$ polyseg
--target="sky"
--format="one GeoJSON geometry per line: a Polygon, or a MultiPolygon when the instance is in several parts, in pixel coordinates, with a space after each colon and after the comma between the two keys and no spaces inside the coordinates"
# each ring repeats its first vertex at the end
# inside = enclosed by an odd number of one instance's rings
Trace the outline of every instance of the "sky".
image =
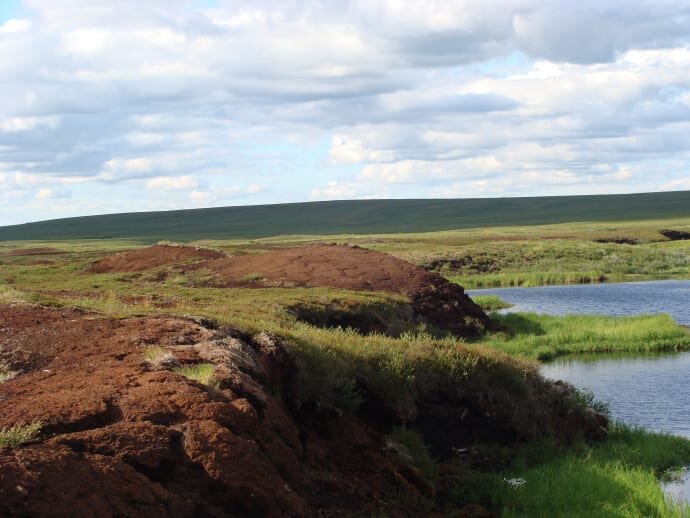
{"type": "Polygon", "coordinates": [[[331,0],[326,2],[293,0],[0,0],[0,225],[90,214],[339,199],[501,197],[690,190],[690,3],[685,0],[331,0]]]}

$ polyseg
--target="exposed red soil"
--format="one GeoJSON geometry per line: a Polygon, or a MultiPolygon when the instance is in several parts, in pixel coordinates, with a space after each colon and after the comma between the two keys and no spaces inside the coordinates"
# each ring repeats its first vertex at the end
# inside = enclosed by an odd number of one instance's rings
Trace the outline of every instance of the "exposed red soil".
{"type": "Polygon", "coordinates": [[[423,320],[439,328],[463,336],[479,334],[492,326],[490,319],[464,292],[460,286],[449,282],[437,274],[390,255],[357,247],[330,245],[312,245],[303,247],[282,249],[262,254],[249,256],[226,257],[203,262],[194,266],[209,270],[215,275],[210,283],[220,286],[246,285],[243,279],[255,274],[263,279],[253,285],[329,287],[360,291],[377,291],[403,294],[411,299],[413,310],[423,320]]]}
{"type": "Polygon", "coordinates": [[[125,251],[104,258],[92,264],[86,271],[90,273],[135,272],[195,260],[206,260],[224,257],[224,253],[214,250],[182,246],[155,245],[150,247],[125,251]]]}
{"type": "Polygon", "coordinates": [[[7,253],[8,256],[25,256],[48,255],[58,255],[65,254],[66,252],[55,248],[47,247],[36,247],[32,248],[24,248],[14,249],[7,253]]]}
{"type": "Polygon", "coordinates": [[[214,283],[231,285],[252,274],[259,274],[263,279],[265,284],[314,287],[319,286],[333,287],[358,291],[379,291],[412,295],[428,284],[433,283],[437,277],[414,265],[390,255],[362,248],[336,245],[312,245],[300,247],[281,249],[257,255],[227,257],[203,263],[203,267],[212,271],[216,275],[214,283]]]}
{"type": "Polygon", "coordinates": [[[285,248],[255,255],[231,256],[213,250],[176,246],[156,246],[119,253],[97,261],[86,271],[93,273],[141,271],[166,265],[174,265],[183,273],[203,269],[211,272],[212,278],[204,284],[220,287],[329,287],[360,291],[379,291],[406,295],[410,298],[413,311],[420,321],[461,336],[475,336],[493,327],[492,321],[464,292],[463,288],[448,281],[439,275],[390,255],[357,247],[318,244],[293,248],[285,248]],[[179,264],[194,259],[199,260],[191,264],[179,264]]]}
{"type": "Polygon", "coordinates": [[[172,317],[147,317],[118,320],[101,318],[72,309],[52,309],[29,306],[0,306],[0,361],[21,373],[0,385],[0,429],[41,420],[42,429],[39,441],[13,449],[0,447],[0,515],[43,516],[336,516],[383,511],[392,516],[409,515],[409,504],[429,490],[425,483],[386,448],[383,436],[353,416],[294,417],[277,394],[283,393],[296,366],[291,352],[282,341],[266,333],[244,338],[229,330],[214,330],[191,320],[172,317]],[[145,345],[162,346],[183,363],[213,362],[219,385],[216,391],[167,370],[155,370],[142,359],[145,345]],[[400,495],[406,495],[407,509],[402,507],[400,495]]]}

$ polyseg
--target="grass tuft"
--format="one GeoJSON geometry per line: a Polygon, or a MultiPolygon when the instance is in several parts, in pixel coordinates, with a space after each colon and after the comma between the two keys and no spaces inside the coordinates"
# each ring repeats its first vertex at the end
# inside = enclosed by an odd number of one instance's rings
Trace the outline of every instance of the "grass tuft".
{"type": "Polygon", "coordinates": [[[179,363],[174,355],[169,351],[159,346],[152,346],[146,348],[143,353],[145,361],[149,363],[154,370],[168,369],[174,367],[179,366],[179,363]]]}
{"type": "Polygon", "coordinates": [[[36,421],[30,424],[22,426],[16,426],[9,428],[0,430],[0,447],[16,447],[36,439],[43,424],[39,421],[36,421]]]}
{"type": "Polygon", "coordinates": [[[256,282],[260,281],[264,279],[264,277],[261,273],[255,272],[242,276],[239,280],[243,282],[256,282]]]}
{"type": "Polygon", "coordinates": [[[476,295],[471,297],[472,300],[482,308],[485,312],[495,311],[501,309],[509,308],[513,306],[513,304],[509,303],[502,299],[497,295],[476,295]]]}
{"type": "Polygon", "coordinates": [[[215,365],[208,363],[199,363],[199,364],[180,366],[172,371],[187,378],[198,382],[212,388],[216,388],[217,382],[214,378],[215,365]]]}

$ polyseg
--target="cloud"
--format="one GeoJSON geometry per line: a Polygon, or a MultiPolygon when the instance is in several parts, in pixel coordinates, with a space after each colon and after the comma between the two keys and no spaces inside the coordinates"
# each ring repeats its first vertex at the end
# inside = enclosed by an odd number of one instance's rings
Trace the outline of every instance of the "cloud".
{"type": "Polygon", "coordinates": [[[42,188],[37,191],[34,197],[35,199],[40,200],[44,200],[49,199],[53,197],[53,193],[52,189],[48,188],[42,188]]]}
{"type": "Polygon", "coordinates": [[[686,177],[674,179],[674,180],[664,183],[658,187],[661,190],[690,190],[690,176],[686,176],[686,177]]]}
{"type": "Polygon", "coordinates": [[[50,216],[102,209],[91,204],[93,197],[108,198],[110,210],[169,208],[204,204],[297,201],[309,198],[440,195],[444,193],[527,194],[543,187],[553,192],[681,188],[688,173],[690,142],[690,7],[680,0],[593,1],[481,0],[342,1],[336,2],[218,1],[214,8],[202,8],[193,0],[107,1],[78,0],[24,0],[21,18],[0,24],[0,169],[4,179],[2,200],[15,208],[0,214],[0,223],[41,217],[49,212],[31,200],[40,189],[52,189],[55,197],[69,183],[73,198],[51,211],[50,216]]]}
{"type": "Polygon", "coordinates": [[[145,184],[148,189],[159,190],[177,190],[188,189],[196,187],[198,184],[197,180],[190,176],[182,176],[178,177],[157,177],[150,180],[145,184]]]}
{"type": "Polygon", "coordinates": [[[4,34],[19,33],[29,30],[31,26],[31,21],[24,19],[8,19],[4,24],[0,25],[0,35],[4,34]]]}

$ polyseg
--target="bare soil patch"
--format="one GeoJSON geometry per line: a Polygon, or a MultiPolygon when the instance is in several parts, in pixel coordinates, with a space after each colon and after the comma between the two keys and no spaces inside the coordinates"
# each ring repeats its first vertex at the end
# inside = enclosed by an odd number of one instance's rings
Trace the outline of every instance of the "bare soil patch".
{"type": "Polygon", "coordinates": [[[205,260],[216,259],[226,256],[222,252],[206,249],[183,246],[154,245],[150,247],[125,251],[104,258],[94,263],[87,269],[88,273],[135,272],[196,260],[205,260]]]}
{"type": "Polygon", "coordinates": [[[35,247],[33,248],[20,248],[11,250],[6,254],[9,256],[29,256],[52,255],[61,255],[67,252],[54,248],[48,247],[35,247]]]}
{"type": "Polygon", "coordinates": [[[214,276],[211,283],[218,286],[254,285],[259,286],[282,286],[331,287],[359,291],[376,291],[403,294],[410,298],[414,312],[423,320],[441,329],[463,336],[477,335],[492,327],[491,319],[464,293],[464,289],[437,274],[390,255],[357,247],[333,245],[313,245],[279,250],[253,256],[226,257],[203,262],[196,265],[212,272],[214,276]],[[245,280],[249,278],[257,279],[249,283],[245,280]]]}

